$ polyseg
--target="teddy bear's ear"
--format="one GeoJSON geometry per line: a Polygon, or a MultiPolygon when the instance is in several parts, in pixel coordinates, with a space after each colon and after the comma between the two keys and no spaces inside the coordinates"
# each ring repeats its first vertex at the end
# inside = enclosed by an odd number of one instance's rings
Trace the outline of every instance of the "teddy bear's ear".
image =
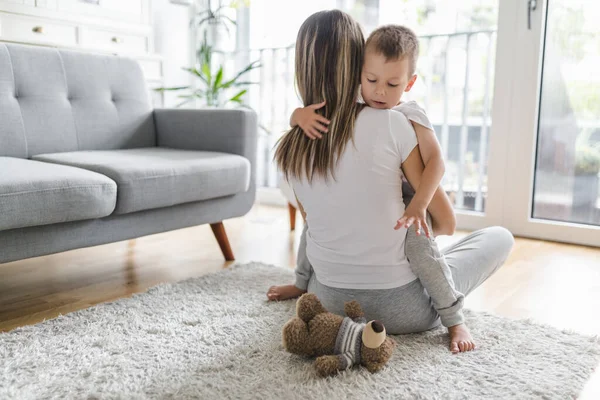
{"type": "Polygon", "coordinates": [[[384,325],[379,321],[370,321],[363,330],[362,337],[362,341],[364,345],[368,348],[375,349],[379,347],[385,341],[386,337],[386,331],[384,325]]]}

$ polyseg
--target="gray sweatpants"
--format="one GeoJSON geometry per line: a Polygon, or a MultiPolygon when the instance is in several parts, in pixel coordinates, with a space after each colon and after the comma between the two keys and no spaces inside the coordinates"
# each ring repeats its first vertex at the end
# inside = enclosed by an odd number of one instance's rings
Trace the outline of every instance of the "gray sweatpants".
{"type": "Polygon", "coordinates": [[[513,235],[507,230],[500,227],[490,227],[472,233],[458,242],[440,252],[435,241],[422,236],[411,236],[410,229],[407,238],[406,249],[413,271],[419,279],[401,287],[390,289],[343,289],[326,286],[318,281],[306,256],[306,223],[301,239],[296,270],[296,286],[316,294],[327,309],[332,312],[343,315],[345,301],[357,300],[361,305],[368,320],[377,319],[383,321],[389,334],[401,334],[419,332],[431,329],[439,325],[441,316],[444,316],[444,326],[451,326],[462,321],[462,309],[464,297],[490,277],[506,260],[514,243],[513,235]]]}

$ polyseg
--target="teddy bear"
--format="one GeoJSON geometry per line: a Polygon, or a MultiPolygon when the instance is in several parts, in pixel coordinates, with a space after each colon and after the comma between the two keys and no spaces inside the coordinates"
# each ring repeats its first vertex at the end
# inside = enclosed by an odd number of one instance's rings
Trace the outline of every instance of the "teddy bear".
{"type": "Polygon", "coordinates": [[[347,318],[327,311],[315,294],[307,293],[299,298],[296,305],[297,316],[288,321],[283,328],[283,346],[288,352],[299,355],[312,357],[316,356],[315,367],[318,374],[323,377],[335,375],[340,371],[350,368],[354,365],[362,365],[369,371],[373,373],[379,371],[389,361],[395,347],[395,342],[387,337],[384,325],[379,321],[371,321],[367,323],[360,305],[357,301],[346,302],[344,308],[347,318]]]}

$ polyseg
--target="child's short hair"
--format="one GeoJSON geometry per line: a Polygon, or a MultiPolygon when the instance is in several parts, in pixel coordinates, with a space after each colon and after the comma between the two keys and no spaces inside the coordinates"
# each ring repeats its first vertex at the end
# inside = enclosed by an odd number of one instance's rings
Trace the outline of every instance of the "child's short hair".
{"type": "Polygon", "coordinates": [[[371,45],[376,51],[385,56],[388,61],[395,61],[401,58],[408,57],[410,69],[409,73],[412,75],[416,72],[416,64],[419,53],[419,45],[417,35],[410,29],[400,25],[386,25],[376,29],[371,33],[366,42],[366,49],[369,49],[371,45]]]}

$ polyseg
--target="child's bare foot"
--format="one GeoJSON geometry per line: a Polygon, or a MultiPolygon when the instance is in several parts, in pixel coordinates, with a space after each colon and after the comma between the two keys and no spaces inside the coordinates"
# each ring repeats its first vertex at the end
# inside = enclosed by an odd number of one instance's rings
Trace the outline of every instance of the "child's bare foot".
{"type": "Polygon", "coordinates": [[[267,296],[270,301],[280,301],[299,297],[307,291],[300,289],[293,285],[282,285],[280,286],[274,286],[270,287],[267,293],[267,296]]]}
{"type": "Polygon", "coordinates": [[[460,324],[447,328],[450,336],[450,351],[454,353],[470,351],[476,348],[469,330],[465,324],[460,324]]]}

